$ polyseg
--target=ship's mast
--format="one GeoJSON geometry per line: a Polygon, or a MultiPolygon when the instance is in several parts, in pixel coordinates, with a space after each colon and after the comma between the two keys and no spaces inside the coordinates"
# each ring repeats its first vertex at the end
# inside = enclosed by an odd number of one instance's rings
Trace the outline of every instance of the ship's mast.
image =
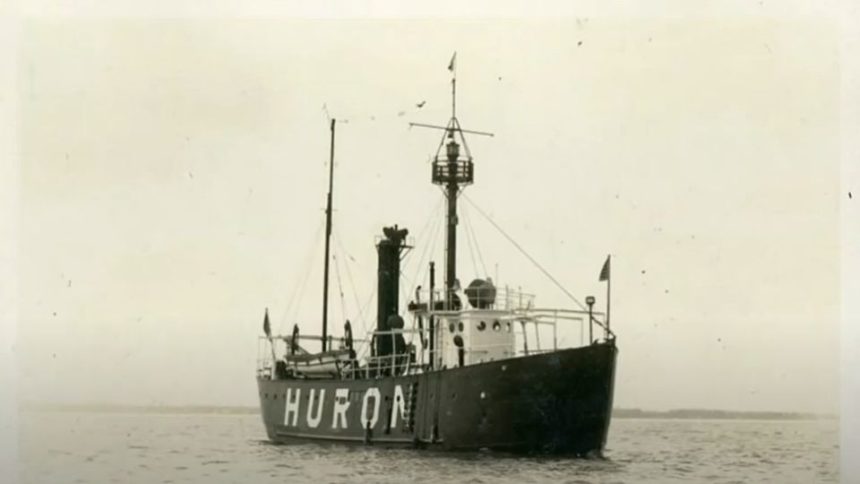
{"type": "Polygon", "coordinates": [[[459,167],[457,162],[459,146],[453,139],[447,144],[447,168],[448,176],[444,176],[436,183],[444,185],[447,202],[446,229],[446,269],[445,273],[446,295],[446,304],[450,309],[450,302],[456,283],[456,259],[457,235],[456,231],[458,223],[457,208],[457,198],[461,183],[464,185],[472,182],[472,163],[468,161],[468,168],[469,176],[458,177],[457,172],[459,167]]]}
{"type": "Polygon", "coordinates": [[[335,126],[336,120],[332,118],[330,126],[331,135],[330,139],[329,188],[327,197],[326,218],[326,230],[325,253],[324,270],[323,293],[322,335],[321,338],[323,352],[327,351],[327,333],[328,299],[330,249],[330,240],[332,228],[332,202],[333,180],[334,150],[335,126]]]}
{"type": "MultiPolygon", "coordinates": [[[[459,157],[459,147],[454,138],[453,126],[456,121],[456,68],[454,64],[456,57],[456,52],[450,65],[452,73],[451,85],[452,89],[452,116],[449,125],[448,136],[450,141],[447,145],[448,172],[455,175],[446,177],[440,184],[444,183],[447,202],[446,231],[446,295],[445,302],[448,309],[450,309],[456,280],[456,229],[458,223],[457,210],[457,198],[461,181],[456,176],[458,166],[457,162],[459,157]]],[[[471,159],[468,159],[468,176],[464,176],[462,180],[463,187],[473,181],[473,168],[471,159]]]]}
{"type": "Polygon", "coordinates": [[[457,199],[462,189],[473,182],[474,167],[471,155],[464,137],[464,133],[493,136],[492,133],[465,130],[461,129],[459,122],[456,116],[456,53],[449,65],[449,69],[452,73],[451,85],[452,89],[452,116],[445,127],[418,123],[409,123],[413,126],[440,129],[446,130],[432,165],[432,182],[443,189],[447,202],[446,226],[445,305],[450,310],[453,306],[453,295],[457,280],[456,269],[457,247],[457,235],[456,231],[458,223],[457,204],[457,199]],[[464,149],[463,158],[460,151],[461,143],[464,149]],[[442,157],[442,145],[445,145],[445,153],[442,157]]]}

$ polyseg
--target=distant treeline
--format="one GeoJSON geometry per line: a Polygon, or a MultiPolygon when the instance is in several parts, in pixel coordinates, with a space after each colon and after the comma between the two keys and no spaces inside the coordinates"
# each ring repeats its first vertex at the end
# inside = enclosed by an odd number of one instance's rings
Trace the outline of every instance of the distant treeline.
{"type": "Polygon", "coordinates": [[[168,414],[257,414],[260,410],[256,407],[234,406],[212,406],[196,405],[182,406],[160,405],[127,405],[105,404],[56,404],[30,403],[22,406],[23,410],[38,411],[79,412],[110,413],[145,413],[168,414]]]}
{"type": "MultiPolygon", "coordinates": [[[[256,414],[260,411],[257,407],[243,406],[209,406],[195,405],[191,406],[143,405],[81,404],[55,404],[31,403],[23,405],[23,410],[28,411],[94,412],[99,413],[144,413],[167,414],[256,414]]],[[[616,408],[613,412],[613,418],[672,419],[743,419],[766,420],[806,420],[837,419],[836,415],[790,412],[734,411],[699,409],[680,409],[664,411],[652,411],[648,410],[616,408]]]]}
{"type": "Polygon", "coordinates": [[[751,411],[734,411],[699,409],[679,409],[664,411],[653,411],[637,409],[629,409],[615,408],[613,412],[613,418],[644,418],[667,419],[740,419],[763,420],[805,420],[836,419],[836,415],[826,414],[803,413],[791,412],[751,411]]]}

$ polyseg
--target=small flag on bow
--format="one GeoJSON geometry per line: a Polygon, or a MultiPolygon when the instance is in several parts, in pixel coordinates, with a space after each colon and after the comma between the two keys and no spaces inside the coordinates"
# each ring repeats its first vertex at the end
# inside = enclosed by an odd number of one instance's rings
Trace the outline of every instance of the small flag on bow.
{"type": "Polygon", "coordinates": [[[455,68],[456,54],[456,52],[455,51],[449,63],[448,70],[453,72],[455,68]]]}
{"type": "Polygon", "coordinates": [[[610,277],[610,262],[611,256],[607,256],[607,258],[601,270],[599,277],[599,281],[608,281],[610,277]]]}

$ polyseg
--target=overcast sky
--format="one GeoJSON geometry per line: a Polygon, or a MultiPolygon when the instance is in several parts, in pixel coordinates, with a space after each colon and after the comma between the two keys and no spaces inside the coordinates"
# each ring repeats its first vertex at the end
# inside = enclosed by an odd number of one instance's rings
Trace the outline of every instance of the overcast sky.
{"type": "MultiPolygon", "coordinates": [[[[616,406],[662,409],[682,407],[837,412],[839,390],[839,41],[833,24],[823,19],[727,17],[693,20],[606,17],[557,20],[131,20],[35,19],[21,27],[18,78],[20,185],[18,347],[22,401],[255,405],[254,366],[264,307],[271,308],[274,326],[286,332],[298,320],[306,334],[319,331],[322,240],[329,136],[326,113],[346,121],[338,125],[335,195],[336,254],[345,307],[334,290],[331,320],[338,329],[344,313],[356,322],[360,307],[370,300],[364,318],[373,322],[374,240],[383,225],[398,223],[418,236],[442,197],[430,181],[429,163],[441,133],[408,128],[408,121],[444,124],[450,115],[448,60],[458,51],[458,116],[464,128],[495,132],[495,138],[469,137],[477,182],[465,192],[579,299],[594,293],[601,307],[606,295],[596,276],[607,253],[613,253],[613,326],[619,337],[616,406]]],[[[482,254],[474,263],[461,230],[461,280],[498,273],[498,282],[534,292],[541,307],[573,304],[469,206],[465,207],[482,254]]],[[[431,238],[416,238],[415,263],[431,238]]],[[[578,339],[578,328],[565,328],[565,342],[578,339]]],[[[407,264],[407,276],[414,279],[418,264],[407,264]]],[[[441,241],[432,257],[442,266],[441,241]]]]}

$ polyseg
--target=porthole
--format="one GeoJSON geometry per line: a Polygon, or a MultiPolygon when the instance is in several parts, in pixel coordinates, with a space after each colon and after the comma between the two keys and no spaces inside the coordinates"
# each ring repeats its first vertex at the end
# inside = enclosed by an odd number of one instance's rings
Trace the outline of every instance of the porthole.
{"type": "Polygon", "coordinates": [[[483,331],[486,329],[486,325],[487,326],[485,321],[481,321],[477,324],[477,328],[479,331],[483,331]]]}
{"type": "Polygon", "coordinates": [[[455,329],[455,324],[454,322],[450,322],[449,325],[449,331],[452,333],[454,333],[455,329]]]}
{"type": "Polygon", "coordinates": [[[493,330],[497,332],[501,330],[501,323],[497,320],[493,322],[493,330]]]}
{"type": "Polygon", "coordinates": [[[509,334],[512,330],[512,326],[510,321],[506,322],[506,330],[509,334]]]}
{"type": "Polygon", "coordinates": [[[464,329],[464,325],[462,321],[461,320],[458,324],[458,328],[459,332],[463,332],[464,329]]]}

